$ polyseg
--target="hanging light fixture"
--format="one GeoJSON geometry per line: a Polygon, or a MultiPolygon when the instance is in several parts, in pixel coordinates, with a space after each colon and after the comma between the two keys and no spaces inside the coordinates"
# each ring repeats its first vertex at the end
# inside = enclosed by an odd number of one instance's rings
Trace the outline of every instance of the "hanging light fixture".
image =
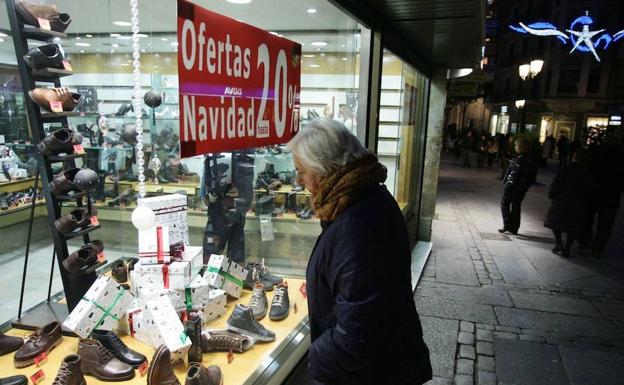
{"type": "Polygon", "coordinates": [[[519,66],[519,75],[523,81],[529,76],[531,67],[530,64],[523,64],[519,66]]]}

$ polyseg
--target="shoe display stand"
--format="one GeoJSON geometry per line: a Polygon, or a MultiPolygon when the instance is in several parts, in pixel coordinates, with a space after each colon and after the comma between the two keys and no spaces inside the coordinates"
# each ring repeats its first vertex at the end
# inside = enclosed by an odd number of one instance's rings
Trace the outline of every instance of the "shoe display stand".
{"type": "MultiPolygon", "coordinates": [[[[54,223],[61,215],[61,209],[64,202],[74,202],[78,206],[86,205],[90,207],[91,201],[89,195],[77,194],[65,196],[56,196],[49,190],[49,182],[53,180],[52,163],[63,163],[63,169],[76,167],[75,160],[85,154],[46,157],[37,151],[35,157],[38,163],[38,173],[35,179],[35,185],[39,175],[41,179],[42,192],[46,207],[54,243],[53,264],[55,257],[58,263],[64,290],[66,305],[51,302],[48,293],[48,301],[22,314],[20,305],[18,317],[12,324],[16,327],[31,330],[44,325],[53,320],[63,321],[67,315],[79,302],[96,278],[95,269],[105,263],[105,261],[80,274],[70,274],[62,267],[61,262],[68,257],[67,237],[56,230],[54,223]]],[[[18,69],[23,90],[25,107],[32,132],[32,143],[40,143],[45,136],[44,123],[58,123],[67,127],[67,117],[80,115],[76,112],[45,113],[28,97],[28,92],[36,87],[36,82],[44,82],[61,88],[60,78],[71,75],[72,71],[48,69],[33,72],[22,58],[29,51],[28,40],[49,42],[58,37],[64,38],[68,35],[57,32],[23,25],[18,18],[14,0],[5,0],[18,65],[18,69]]],[[[26,249],[20,303],[23,299],[25,280],[28,264],[28,256],[32,221],[31,221],[26,249]]],[[[89,232],[99,227],[93,226],[70,237],[82,236],[85,243],[89,242],[89,232]]],[[[30,213],[34,214],[34,201],[30,213]]],[[[49,277],[51,284],[53,268],[49,277]]]]}
{"type": "MultiPolygon", "coordinates": [[[[217,365],[222,369],[224,384],[249,385],[281,384],[307,351],[310,345],[307,306],[307,301],[299,289],[303,283],[302,279],[283,277],[289,283],[290,309],[288,317],[281,321],[271,321],[267,316],[259,322],[277,335],[274,342],[257,342],[245,353],[233,353],[233,359],[228,363],[228,352],[211,352],[202,354],[202,365],[217,365]]],[[[77,353],[78,338],[65,337],[62,343],[48,354],[48,361],[38,367],[32,366],[21,369],[14,368],[12,354],[0,356],[0,367],[4,376],[21,374],[29,376],[41,368],[47,376],[37,385],[50,385],[64,356],[77,353]]],[[[226,314],[208,325],[208,329],[224,329],[228,318],[237,303],[248,304],[252,293],[244,289],[241,299],[228,301],[226,314]]],[[[145,355],[151,361],[154,349],[134,338],[126,335],[120,337],[129,348],[145,355]]],[[[175,372],[181,384],[184,384],[188,362],[174,366],[175,372]]],[[[136,376],[132,379],[121,383],[129,385],[144,385],[147,377],[136,372],[136,376]]],[[[22,330],[13,329],[6,332],[7,335],[24,337],[26,333],[22,330]]],[[[88,384],[107,384],[91,376],[85,376],[88,384]]],[[[267,292],[268,302],[271,303],[274,291],[267,292]]]]}

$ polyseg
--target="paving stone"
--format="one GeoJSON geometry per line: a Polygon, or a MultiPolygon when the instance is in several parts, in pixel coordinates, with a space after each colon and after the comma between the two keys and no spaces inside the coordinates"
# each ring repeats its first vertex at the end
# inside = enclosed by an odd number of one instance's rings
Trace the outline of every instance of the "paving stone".
{"type": "Polygon", "coordinates": [[[433,376],[433,378],[429,381],[424,384],[426,385],[452,385],[452,381],[450,379],[439,377],[433,376]]]}
{"type": "Polygon", "coordinates": [[[540,336],[533,335],[529,335],[521,334],[520,336],[519,334],[519,339],[522,340],[531,341],[540,343],[544,343],[545,342],[545,338],[540,336]]]}
{"type": "Polygon", "coordinates": [[[425,297],[418,295],[416,297],[416,304],[419,314],[457,320],[460,319],[474,322],[489,323],[495,323],[496,319],[491,306],[486,305],[462,302],[429,297],[425,297]]]}
{"type": "Polygon", "coordinates": [[[476,357],[475,350],[474,346],[468,345],[460,345],[459,353],[459,357],[464,358],[470,359],[471,360],[475,360],[476,357]]]}
{"type": "Polygon", "coordinates": [[[499,273],[491,273],[490,276],[492,279],[501,280],[503,279],[503,276],[499,273]]]}
{"type": "Polygon", "coordinates": [[[516,307],[521,308],[557,313],[591,316],[600,316],[600,314],[589,301],[555,295],[550,295],[527,293],[516,291],[508,291],[516,307]]]}
{"type": "Polygon", "coordinates": [[[612,385],[621,385],[624,377],[624,355],[591,350],[587,350],[568,347],[560,347],[559,349],[562,360],[569,377],[571,385],[585,385],[589,384],[612,385]]]}
{"type": "Polygon", "coordinates": [[[466,375],[456,375],[455,378],[455,385],[473,385],[474,383],[473,377],[471,374],[470,376],[466,375]]]}
{"type": "Polygon", "coordinates": [[[493,356],[494,354],[494,350],[493,343],[490,342],[478,341],[476,346],[477,352],[480,355],[493,356]]]}
{"type": "Polygon", "coordinates": [[[494,342],[496,357],[496,370],[497,380],[503,383],[519,385],[568,385],[567,377],[559,355],[558,349],[554,346],[526,341],[502,339],[496,338],[494,342]]]}
{"type": "Polygon", "coordinates": [[[466,321],[460,321],[460,331],[462,331],[470,333],[474,333],[475,327],[474,328],[474,323],[466,321]]]}
{"type": "Polygon", "coordinates": [[[622,339],[624,335],[621,331],[617,330],[610,321],[604,319],[542,312],[521,309],[501,307],[496,307],[495,311],[500,324],[522,328],[533,328],[558,332],[581,336],[590,336],[608,339],[622,339]]]}
{"type": "Polygon", "coordinates": [[[511,333],[510,332],[495,331],[493,332],[493,336],[494,338],[513,339],[518,339],[517,334],[511,333]]]}
{"type": "Polygon", "coordinates": [[[505,326],[500,325],[496,325],[495,328],[495,330],[500,331],[514,333],[518,334],[521,333],[521,329],[520,328],[505,326]]]}
{"type": "Polygon", "coordinates": [[[455,320],[451,320],[429,317],[421,315],[420,318],[423,329],[423,335],[430,352],[430,360],[434,375],[446,378],[452,378],[454,370],[457,344],[457,333],[459,322],[455,320]]]}
{"type": "Polygon", "coordinates": [[[476,326],[477,328],[487,330],[494,330],[494,326],[489,324],[479,323],[477,323],[476,326]]]}
{"type": "Polygon", "coordinates": [[[523,256],[507,256],[495,255],[494,258],[499,270],[507,283],[518,283],[539,285],[543,285],[547,282],[544,279],[530,261],[523,256]]]}
{"type": "Polygon", "coordinates": [[[619,303],[611,303],[597,302],[593,302],[593,305],[598,308],[599,311],[606,317],[613,320],[617,320],[624,321],[624,305],[619,303]]]}
{"type": "Polygon", "coordinates": [[[475,344],[474,343],[474,333],[460,332],[458,336],[458,342],[462,344],[471,345],[475,344]]]}
{"type": "Polygon", "coordinates": [[[492,372],[478,370],[477,381],[478,379],[477,384],[480,385],[497,385],[497,379],[496,374],[492,372]]]}
{"type": "Polygon", "coordinates": [[[575,345],[574,340],[571,339],[554,336],[550,336],[546,338],[546,342],[551,345],[566,346],[573,346],[575,345]]]}
{"type": "Polygon", "coordinates": [[[465,359],[459,359],[457,362],[457,373],[459,374],[463,374],[473,376],[474,372],[474,362],[473,360],[465,359]]]}
{"type": "Polygon", "coordinates": [[[545,337],[549,336],[551,334],[548,332],[543,330],[533,329],[528,329],[524,328],[526,329],[522,329],[522,334],[526,334],[531,335],[545,337]]]}
{"type": "Polygon", "coordinates": [[[495,369],[495,362],[493,357],[486,356],[482,355],[478,355],[477,364],[479,372],[480,371],[488,371],[493,372],[495,369]]]}
{"type": "Polygon", "coordinates": [[[476,335],[477,341],[480,341],[493,342],[493,336],[492,331],[488,330],[481,329],[477,329],[477,331],[476,335]]]}

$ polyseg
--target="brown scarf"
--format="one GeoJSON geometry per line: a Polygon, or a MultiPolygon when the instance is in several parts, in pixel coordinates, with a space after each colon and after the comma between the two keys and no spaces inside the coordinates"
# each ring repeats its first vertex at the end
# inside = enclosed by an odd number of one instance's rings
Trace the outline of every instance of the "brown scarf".
{"type": "Polygon", "coordinates": [[[338,215],[359,198],[359,194],[363,188],[372,184],[379,184],[385,182],[387,175],[387,171],[386,167],[379,163],[377,157],[371,153],[345,166],[326,176],[320,184],[319,188],[314,197],[313,207],[317,216],[324,221],[334,221],[338,215]]]}

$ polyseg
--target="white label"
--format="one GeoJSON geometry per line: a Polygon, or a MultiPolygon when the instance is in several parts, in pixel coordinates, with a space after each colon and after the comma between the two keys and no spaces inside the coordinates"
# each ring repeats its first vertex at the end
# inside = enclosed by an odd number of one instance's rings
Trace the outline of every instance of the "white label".
{"type": "Polygon", "coordinates": [[[272,223],[271,216],[269,215],[261,215],[259,216],[260,220],[261,234],[261,239],[263,242],[266,241],[273,241],[274,239],[274,229],[272,223]]]}

